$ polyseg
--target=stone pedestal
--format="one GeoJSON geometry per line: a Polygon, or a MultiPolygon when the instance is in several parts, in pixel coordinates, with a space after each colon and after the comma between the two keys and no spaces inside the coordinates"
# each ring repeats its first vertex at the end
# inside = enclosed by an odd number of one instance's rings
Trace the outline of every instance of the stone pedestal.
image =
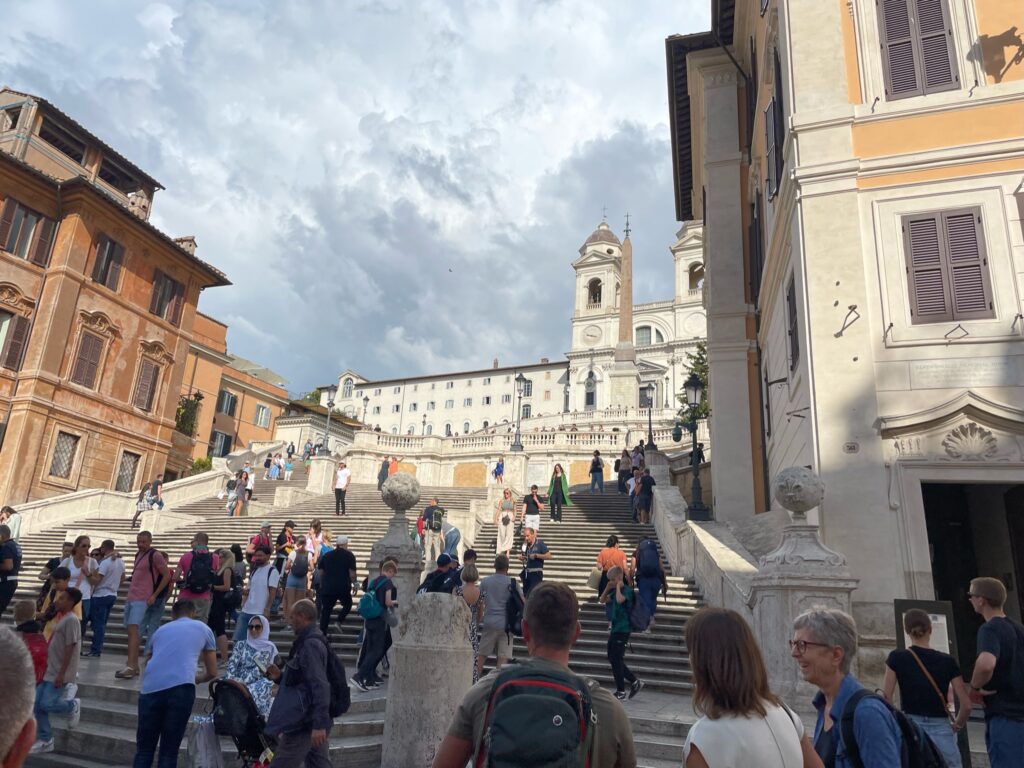
{"type": "Polygon", "coordinates": [[[410,600],[403,612],[402,621],[395,633],[383,736],[382,765],[406,768],[429,768],[459,704],[472,683],[474,656],[468,637],[470,611],[461,598],[446,594],[432,593],[417,596],[410,600]]]}
{"type": "Polygon", "coordinates": [[[797,665],[790,655],[787,641],[792,635],[792,620],[802,612],[816,608],[835,608],[849,613],[851,609],[851,594],[859,582],[850,575],[843,555],[826,547],[820,539],[817,526],[806,523],[806,512],[819,505],[824,495],[824,485],[814,473],[802,467],[793,467],[779,472],[773,483],[773,494],[777,502],[792,513],[794,522],[784,528],[777,548],[759,559],[759,573],[753,578],[750,601],[754,619],[754,631],[764,655],[772,690],[798,710],[808,711],[816,689],[804,681],[797,665]]]}
{"type": "Polygon", "coordinates": [[[610,368],[606,370],[609,394],[609,406],[630,409],[635,409],[639,407],[639,388],[640,380],[639,371],[634,361],[617,359],[610,368]]]}
{"type": "Polygon", "coordinates": [[[399,620],[403,621],[404,611],[419,585],[423,564],[422,553],[410,534],[415,533],[414,521],[406,516],[406,511],[418,505],[420,498],[420,485],[414,476],[403,472],[398,472],[390,477],[384,484],[382,491],[384,502],[395,512],[389,521],[388,533],[373,545],[367,567],[371,578],[376,577],[382,560],[391,559],[397,563],[398,569],[394,582],[398,590],[399,620]]]}
{"type": "Polygon", "coordinates": [[[337,469],[337,461],[334,457],[317,455],[311,458],[307,483],[307,490],[317,495],[332,494],[335,481],[335,473],[337,469]]]}

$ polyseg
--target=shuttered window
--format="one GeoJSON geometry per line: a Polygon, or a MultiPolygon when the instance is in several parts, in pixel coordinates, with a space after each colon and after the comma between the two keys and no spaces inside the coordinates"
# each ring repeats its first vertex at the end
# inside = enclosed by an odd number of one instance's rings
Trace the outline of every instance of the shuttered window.
{"type": "Polygon", "coordinates": [[[877,0],[882,59],[887,99],[891,100],[955,89],[960,86],[954,48],[951,19],[946,0],[877,0]]]}
{"type": "Polygon", "coordinates": [[[995,314],[980,209],[964,209],[904,217],[902,224],[912,322],[917,324],[934,322],[992,318],[995,314]]]}
{"type": "Polygon", "coordinates": [[[759,301],[764,265],[764,252],[762,216],[761,210],[763,206],[761,193],[758,191],[751,209],[751,219],[748,229],[748,235],[750,290],[751,301],[755,306],[759,306],[759,301]]]}
{"type": "Polygon", "coordinates": [[[0,210],[0,245],[5,251],[43,267],[48,265],[56,227],[56,221],[26,207],[9,196],[0,210]]]}
{"type": "Polygon", "coordinates": [[[221,390],[218,397],[217,412],[234,418],[237,404],[237,396],[229,391],[225,390],[221,390]]]}
{"type": "Polygon", "coordinates": [[[0,353],[0,365],[11,370],[20,370],[28,340],[30,327],[30,320],[18,315],[13,315],[8,323],[2,349],[0,353]]]}
{"type": "Polygon", "coordinates": [[[790,370],[793,371],[797,368],[800,357],[800,350],[797,305],[795,290],[795,279],[791,278],[788,284],[786,292],[787,316],[787,322],[790,347],[790,370]]]}
{"type": "Polygon", "coordinates": [[[152,409],[155,394],[159,375],[159,366],[151,360],[144,359],[141,364],[133,396],[133,406],[147,412],[152,409]]]}
{"type": "Polygon", "coordinates": [[[78,353],[72,370],[71,381],[77,384],[91,389],[95,387],[97,375],[102,355],[104,342],[101,338],[85,331],[82,335],[79,345],[78,353]]]}
{"type": "Polygon", "coordinates": [[[156,269],[154,277],[153,292],[151,299],[150,312],[176,325],[180,322],[184,299],[184,286],[161,271],[156,269]]]}
{"type": "Polygon", "coordinates": [[[785,111],[783,97],[781,63],[777,48],[773,54],[773,96],[764,113],[766,142],[767,180],[767,192],[769,200],[774,198],[780,188],[784,164],[783,150],[785,142],[785,111]]]}
{"type": "Polygon", "coordinates": [[[95,261],[92,278],[95,282],[99,283],[112,290],[116,290],[124,258],[124,247],[104,235],[97,243],[95,261]]]}

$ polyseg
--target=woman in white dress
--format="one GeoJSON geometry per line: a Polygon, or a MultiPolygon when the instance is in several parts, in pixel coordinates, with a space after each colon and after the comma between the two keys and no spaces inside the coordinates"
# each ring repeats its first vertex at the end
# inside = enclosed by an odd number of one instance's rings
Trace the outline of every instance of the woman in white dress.
{"type": "Polygon", "coordinates": [[[711,607],[701,609],[687,622],[685,634],[695,688],[693,696],[694,710],[702,716],[690,730],[684,746],[684,766],[690,768],[822,768],[822,762],[815,752],[799,718],[769,688],[767,673],[759,647],[747,622],[735,611],[711,607]]]}

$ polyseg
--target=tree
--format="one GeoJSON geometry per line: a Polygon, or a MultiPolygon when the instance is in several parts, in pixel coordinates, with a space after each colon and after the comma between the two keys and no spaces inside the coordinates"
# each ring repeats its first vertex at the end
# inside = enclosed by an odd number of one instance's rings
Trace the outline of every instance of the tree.
{"type": "Polygon", "coordinates": [[[301,401],[302,402],[314,404],[320,404],[320,390],[313,390],[302,396],[301,401]]]}
{"type": "MultiPolygon", "coordinates": [[[[703,340],[698,342],[693,351],[687,353],[687,359],[688,373],[696,373],[701,381],[703,390],[700,404],[697,409],[697,419],[707,418],[709,414],[708,396],[709,390],[708,380],[709,368],[707,350],[707,342],[703,340]]],[[[689,408],[685,400],[685,394],[677,396],[682,407],[681,414],[684,418],[689,418],[689,408]]]]}

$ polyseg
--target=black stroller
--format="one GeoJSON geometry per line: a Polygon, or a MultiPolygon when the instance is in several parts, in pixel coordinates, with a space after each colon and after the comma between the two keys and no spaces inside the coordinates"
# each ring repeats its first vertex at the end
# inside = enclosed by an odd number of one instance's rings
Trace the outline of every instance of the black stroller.
{"type": "Polygon", "coordinates": [[[216,734],[230,736],[236,746],[241,763],[246,768],[258,763],[267,749],[273,750],[276,746],[275,740],[264,733],[266,724],[265,719],[259,712],[252,696],[244,684],[233,680],[220,678],[210,682],[209,688],[213,704],[214,730],[216,734]]]}

